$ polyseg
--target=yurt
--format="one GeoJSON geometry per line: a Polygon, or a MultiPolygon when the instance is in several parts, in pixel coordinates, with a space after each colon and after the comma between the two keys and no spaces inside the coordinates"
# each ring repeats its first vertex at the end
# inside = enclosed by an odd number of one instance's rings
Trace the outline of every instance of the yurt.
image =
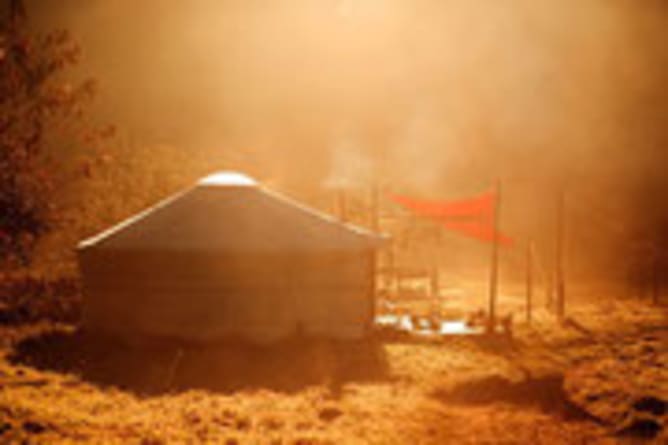
{"type": "Polygon", "coordinates": [[[264,187],[249,177],[238,173],[222,172],[206,177],[193,186],[79,244],[78,255],[84,290],[84,325],[86,329],[129,338],[148,336],[198,342],[213,341],[227,337],[239,337],[256,342],[270,342],[295,334],[344,339],[361,338],[372,325],[374,306],[374,251],[384,242],[382,237],[309,208],[264,187]]]}

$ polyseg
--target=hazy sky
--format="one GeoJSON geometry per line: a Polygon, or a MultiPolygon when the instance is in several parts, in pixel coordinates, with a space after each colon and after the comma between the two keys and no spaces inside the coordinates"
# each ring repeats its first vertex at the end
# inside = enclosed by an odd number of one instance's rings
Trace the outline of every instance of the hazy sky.
{"type": "Polygon", "coordinates": [[[540,235],[548,248],[553,240],[555,184],[565,183],[568,194],[569,238],[577,258],[589,258],[601,238],[610,247],[610,258],[624,257],[619,240],[628,231],[667,233],[668,209],[661,198],[668,193],[668,124],[668,3],[662,0],[175,0],[26,0],[30,17],[39,29],[68,28],[82,45],[84,58],[76,75],[96,77],[101,88],[93,113],[99,121],[115,123],[121,130],[120,144],[127,144],[146,165],[137,171],[167,178],[188,168],[183,160],[189,157],[203,159],[207,170],[222,166],[241,168],[282,189],[315,191],[326,196],[330,187],[343,184],[365,188],[377,181],[404,194],[445,199],[483,191],[498,176],[504,184],[503,229],[522,240],[540,235]],[[172,151],[155,149],[156,143],[176,146],[172,151]]]}
{"type": "Polygon", "coordinates": [[[451,182],[475,172],[483,180],[495,175],[539,179],[557,172],[626,178],[654,167],[667,144],[668,7],[660,0],[471,1],[401,0],[246,0],[28,1],[28,5],[40,26],[69,27],[84,47],[85,61],[81,69],[100,80],[99,112],[142,140],[172,143],[190,147],[247,152],[279,177],[298,173],[327,181],[364,181],[379,170],[396,180],[429,187],[448,177],[451,182]]]}

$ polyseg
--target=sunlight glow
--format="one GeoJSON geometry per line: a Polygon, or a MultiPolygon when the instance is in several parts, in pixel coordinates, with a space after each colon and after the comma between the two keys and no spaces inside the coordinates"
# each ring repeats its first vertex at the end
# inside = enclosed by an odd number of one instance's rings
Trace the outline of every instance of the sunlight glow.
{"type": "Polygon", "coordinates": [[[210,175],[202,179],[198,183],[199,186],[237,186],[250,187],[257,186],[257,182],[255,180],[248,176],[238,172],[222,171],[210,175]]]}

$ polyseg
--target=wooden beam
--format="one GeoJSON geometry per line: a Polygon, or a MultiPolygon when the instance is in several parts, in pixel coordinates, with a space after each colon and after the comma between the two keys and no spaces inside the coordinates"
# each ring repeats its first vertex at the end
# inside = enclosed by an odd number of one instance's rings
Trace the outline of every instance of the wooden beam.
{"type": "Polygon", "coordinates": [[[565,195],[563,187],[559,189],[557,197],[557,209],[556,250],[555,267],[556,289],[557,317],[562,321],[565,317],[566,308],[565,297],[564,261],[565,215],[565,195]]]}
{"type": "Polygon", "coordinates": [[[501,206],[501,185],[498,179],[495,185],[495,198],[494,213],[493,217],[494,237],[491,250],[490,269],[489,296],[489,317],[487,329],[490,333],[495,332],[497,317],[496,308],[498,288],[498,267],[499,241],[498,237],[499,233],[499,222],[501,206]]]}
{"type": "Polygon", "coordinates": [[[533,249],[532,242],[530,239],[527,245],[526,256],[526,320],[529,325],[532,321],[533,299],[533,249]]]}

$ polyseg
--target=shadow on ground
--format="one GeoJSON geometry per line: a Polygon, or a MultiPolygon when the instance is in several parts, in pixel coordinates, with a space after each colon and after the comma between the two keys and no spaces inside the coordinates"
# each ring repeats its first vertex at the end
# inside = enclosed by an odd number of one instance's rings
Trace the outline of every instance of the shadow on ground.
{"type": "Polygon", "coordinates": [[[11,362],[43,370],[73,374],[88,382],[98,385],[119,387],[142,395],[155,395],[192,389],[202,389],[227,393],[252,389],[268,389],[283,392],[294,392],[316,384],[328,385],[334,397],[338,397],[344,384],[350,382],[380,381],[389,379],[387,361],[382,344],[376,340],[353,341],[332,341],[292,338],[271,346],[259,346],[232,340],[209,345],[180,345],[172,343],[133,346],[79,331],[54,330],[29,337],[17,343],[9,357],[11,362]]]}
{"type": "Polygon", "coordinates": [[[530,378],[519,381],[514,381],[498,376],[493,376],[473,381],[465,382],[449,390],[437,390],[432,395],[442,402],[452,404],[483,405],[501,403],[511,404],[523,408],[532,408],[537,409],[547,414],[559,416],[565,420],[595,420],[592,416],[569,400],[563,388],[563,375],[549,375],[544,377],[530,378]]]}

